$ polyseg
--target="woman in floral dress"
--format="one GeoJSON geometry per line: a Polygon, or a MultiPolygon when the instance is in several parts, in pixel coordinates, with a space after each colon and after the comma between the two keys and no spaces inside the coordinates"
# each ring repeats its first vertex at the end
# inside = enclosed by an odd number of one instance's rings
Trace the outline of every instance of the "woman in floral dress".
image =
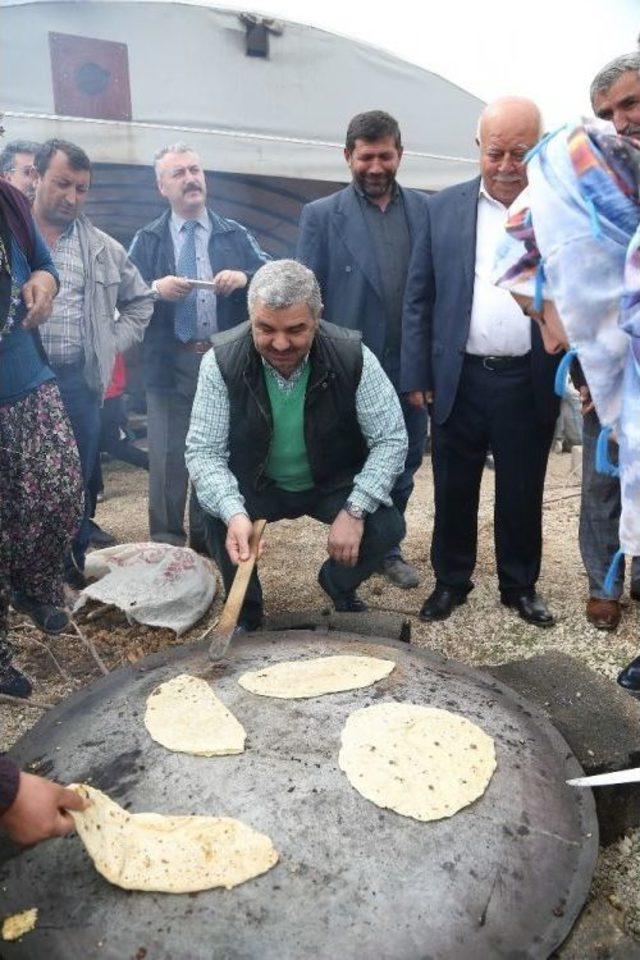
{"type": "Polygon", "coordinates": [[[9,605],[27,614],[40,629],[55,634],[68,626],[68,617],[63,607],[63,559],[82,515],[83,497],[78,456],[75,441],[55,382],[39,340],[36,327],[48,317],[57,288],[57,275],[46,246],[35,228],[25,196],[0,179],[0,692],[26,698],[32,690],[28,678],[12,664],[7,632],[7,613],[9,605]]]}

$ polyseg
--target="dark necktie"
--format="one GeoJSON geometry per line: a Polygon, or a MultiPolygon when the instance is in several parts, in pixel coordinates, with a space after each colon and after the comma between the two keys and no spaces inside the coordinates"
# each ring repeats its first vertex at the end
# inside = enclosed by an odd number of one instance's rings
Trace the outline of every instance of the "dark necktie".
{"type": "MultiPolygon", "coordinates": [[[[174,326],[176,337],[183,342],[187,342],[197,339],[197,292],[194,288],[187,296],[176,304],[174,326]]],[[[185,237],[177,264],[177,274],[182,277],[197,279],[197,262],[196,257],[195,234],[198,223],[194,220],[186,220],[181,229],[185,237]]]]}

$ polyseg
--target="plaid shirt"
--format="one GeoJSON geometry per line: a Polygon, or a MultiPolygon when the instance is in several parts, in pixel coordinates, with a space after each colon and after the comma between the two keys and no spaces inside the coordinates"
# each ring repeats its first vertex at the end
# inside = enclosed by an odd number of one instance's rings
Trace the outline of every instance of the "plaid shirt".
{"type": "MultiPolygon", "coordinates": [[[[214,350],[210,350],[203,359],[188,433],[185,459],[200,502],[206,511],[227,523],[237,513],[247,513],[237,480],[228,468],[229,404],[228,392],[217,363],[214,350]]],[[[380,504],[391,505],[390,492],[403,469],[407,450],[407,436],[400,404],[396,392],[373,354],[363,345],[363,368],[356,394],[356,411],[360,428],[369,448],[369,455],[360,473],[354,478],[351,502],[372,514],[380,504]]],[[[300,376],[309,358],[307,357],[288,381],[276,374],[274,378],[280,389],[290,389],[290,381],[300,376]]]]}
{"type": "Polygon", "coordinates": [[[39,331],[45,351],[51,363],[55,365],[73,364],[82,362],[84,354],[84,302],[85,272],[75,219],[61,235],[51,253],[60,278],[60,290],[53,302],[53,310],[50,319],[39,327],[39,331]]]}

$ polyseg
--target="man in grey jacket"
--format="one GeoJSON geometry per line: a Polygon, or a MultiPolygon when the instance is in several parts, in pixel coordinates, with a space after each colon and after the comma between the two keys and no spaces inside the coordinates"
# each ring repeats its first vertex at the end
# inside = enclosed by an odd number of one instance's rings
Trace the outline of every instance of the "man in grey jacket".
{"type": "MultiPolygon", "coordinates": [[[[93,225],[82,212],[91,183],[91,163],[85,152],[74,144],[60,140],[49,140],[42,145],[34,160],[38,176],[33,212],[36,223],[49,247],[60,276],[60,290],[51,317],[40,329],[43,345],[56,376],[78,446],[86,489],[98,452],[101,407],[104,393],[110,381],[116,354],[122,353],[141,340],[153,310],[152,292],[119,243],[93,225]]],[[[91,530],[86,503],[85,516],[74,541],[67,565],[67,581],[78,588],[84,585],[84,560],[91,530]]]]}

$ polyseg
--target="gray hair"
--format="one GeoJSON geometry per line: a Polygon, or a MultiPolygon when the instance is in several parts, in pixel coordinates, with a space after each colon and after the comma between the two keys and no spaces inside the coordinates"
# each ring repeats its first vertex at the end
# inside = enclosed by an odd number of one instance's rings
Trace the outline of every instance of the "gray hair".
{"type": "Polygon", "coordinates": [[[640,52],[637,51],[619,56],[607,64],[597,73],[590,86],[590,99],[592,107],[595,109],[595,100],[598,94],[607,92],[620,78],[624,74],[631,71],[640,72],[640,52]]]}
{"type": "Polygon", "coordinates": [[[297,261],[286,259],[269,261],[257,271],[252,280],[248,292],[248,305],[250,317],[258,300],[268,308],[274,310],[285,309],[299,303],[306,303],[313,318],[316,322],[321,314],[323,305],[319,285],[313,272],[297,261]]]}
{"type": "Polygon", "coordinates": [[[178,141],[176,143],[162,147],[155,152],[153,156],[153,160],[154,168],[157,174],[158,165],[159,161],[166,155],[170,153],[176,153],[180,154],[185,153],[197,153],[194,149],[183,141],[178,141]]]}
{"type": "Polygon", "coordinates": [[[15,140],[8,143],[0,153],[0,174],[5,174],[13,171],[15,164],[15,158],[17,154],[30,154],[34,156],[40,148],[40,144],[34,141],[26,140],[15,140]]]}

